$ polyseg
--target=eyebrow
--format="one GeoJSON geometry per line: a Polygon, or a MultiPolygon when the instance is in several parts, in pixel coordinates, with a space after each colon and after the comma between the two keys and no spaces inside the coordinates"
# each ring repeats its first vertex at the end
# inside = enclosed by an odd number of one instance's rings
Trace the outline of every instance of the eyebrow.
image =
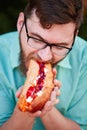
{"type": "MultiPolygon", "coordinates": [[[[45,39],[43,38],[38,34],[36,33],[32,33],[31,32],[32,36],[35,36],[38,40],[42,40],[41,41],[49,44],[52,44],[45,39]]],[[[59,43],[51,43],[53,44],[57,45],[55,44],[62,46],[60,45],[64,46],[68,46],[70,44],[66,42],[61,42],[59,43]]]]}

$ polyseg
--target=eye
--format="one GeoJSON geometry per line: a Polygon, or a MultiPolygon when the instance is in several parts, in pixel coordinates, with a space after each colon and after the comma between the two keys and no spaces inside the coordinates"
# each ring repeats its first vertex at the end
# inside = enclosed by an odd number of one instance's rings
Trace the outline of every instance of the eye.
{"type": "Polygon", "coordinates": [[[34,42],[39,43],[44,43],[39,39],[34,38],[34,40],[33,38],[34,42]]]}
{"type": "Polygon", "coordinates": [[[42,41],[41,40],[36,38],[32,38],[32,43],[43,48],[45,46],[47,45],[42,41]]]}
{"type": "Polygon", "coordinates": [[[64,48],[60,46],[56,46],[54,47],[60,50],[64,49],[64,48]]]}

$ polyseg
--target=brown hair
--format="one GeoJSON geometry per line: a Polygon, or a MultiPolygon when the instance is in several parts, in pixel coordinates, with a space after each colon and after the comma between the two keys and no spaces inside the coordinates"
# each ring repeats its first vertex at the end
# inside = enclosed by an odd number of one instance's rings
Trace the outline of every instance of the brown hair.
{"type": "Polygon", "coordinates": [[[45,28],[49,28],[54,24],[65,24],[71,22],[75,23],[77,28],[79,28],[82,22],[83,18],[83,7],[82,0],[28,0],[28,3],[24,11],[24,13],[27,19],[28,18],[33,15],[32,14],[32,13],[35,8],[36,10],[36,15],[39,17],[41,25],[45,28]]]}

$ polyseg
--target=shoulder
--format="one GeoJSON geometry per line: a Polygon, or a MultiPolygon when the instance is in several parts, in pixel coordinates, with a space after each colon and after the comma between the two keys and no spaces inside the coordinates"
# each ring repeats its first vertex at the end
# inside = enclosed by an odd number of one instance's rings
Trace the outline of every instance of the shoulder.
{"type": "Polygon", "coordinates": [[[77,36],[75,40],[74,47],[72,48],[79,50],[77,51],[82,52],[86,50],[87,50],[87,41],[78,36],[77,36]]]}
{"type": "Polygon", "coordinates": [[[9,45],[15,41],[16,43],[18,40],[18,33],[16,32],[10,32],[8,33],[7,33],[0,35],[0,47],[2,45],[6,46],[4,45],[9,45]]]}
{"type": "Polygon", "coordinates": [[[74,77],[72,78],[76,77],[76,79],[80,80],[78,78],[82,75],[84,74],[82,73],[86,74],[87,72],[87,41],[79,37],[76,37],[75,42],[71,51],[67,56],[69,61],[69,63],[71,67],[70,71],[72,76],[74,77]]]}
{"type": "Polygon", "coordinates": [[[11,33],[7,33],[0,35],[0,57],[4,57],[4,58],[8,56],[6,55],[10,55],[10,53],[15,46],[15,50],[18,43],[18,33],[16,32],[9,32],[11,33]]]}
{"type": "MultiPolygon", "coordinates": [[[[74,61],[78,61],[78,63],[82,63],[80,62],[86,58],[87,60],[87,41],[77,36],[75,40],[75,42],[71,52],[70,51],[70,56],[71,60],[77,59],[74,61]]],[[[87,62],[87,61],[86,60],[86,62],[87,62]]]]}
{"type": "Polygon", "coordinates": [[[7,52],[7,51],[10,52],[12,48],[14,48],[15,47],[15,49],[18,43],[19,43],[18,34],[17,32],[9,32],[11,33],[7,33],[0,35],[0,48],[2,51],[0,51],[0,54],[4,53],[4,51],[7,52]],[[14,46],[14,47],[13,47],[13,46],[14,46]]]}
{"type": "Polygon", "coordinates": [[[18,32],[12,32],[8,33],[0,35],[0,65],[3,66],[3,64],[6,64],[6,67],[8,64],[12,64],[16,62],[17,61],[17,57],[19,50],[20,52],[19,40],[18,36],[18,32]]]}

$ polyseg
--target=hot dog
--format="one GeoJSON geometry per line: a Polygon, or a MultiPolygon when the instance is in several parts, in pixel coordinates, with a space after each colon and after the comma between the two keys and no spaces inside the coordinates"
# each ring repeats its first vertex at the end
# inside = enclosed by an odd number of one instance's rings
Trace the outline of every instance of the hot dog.
{"type": "Polygon", "coordinates": [[[19,98],[18,102],[18,106],[20,110],[24,112],[27,111],[32,112],[36,112],[37,110],[41,110],[44,106],[46,102],[50,99],[51,92],[53,89],[54,88],[53,77],[52,67],[50,63],[40,62],[33,59],[31,59],[29,63],[29,67],[28,68],[26,80],[24,84],[23,90],[19,98]]]}

